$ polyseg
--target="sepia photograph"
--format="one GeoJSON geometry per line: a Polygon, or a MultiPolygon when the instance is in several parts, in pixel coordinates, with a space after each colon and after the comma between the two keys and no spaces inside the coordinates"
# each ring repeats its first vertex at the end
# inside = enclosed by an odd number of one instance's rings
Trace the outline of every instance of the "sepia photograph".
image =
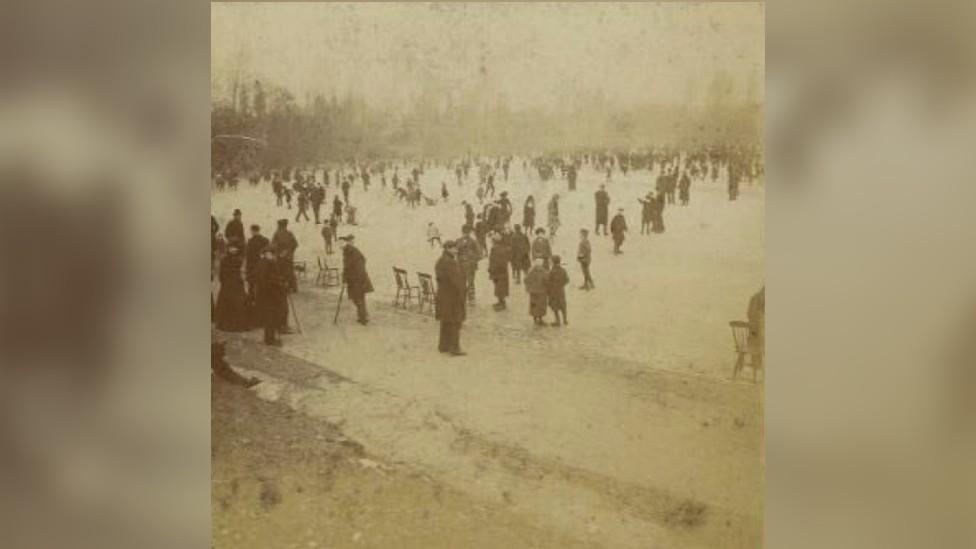
{"type": "Polygon", "coordinates": [[[211,5],[211,476],[212,546],[216,548],[755,548],[763,546],[765,329],[764,4],[751,2],[573,3],[393,3],[215,3],[211,5]]]}

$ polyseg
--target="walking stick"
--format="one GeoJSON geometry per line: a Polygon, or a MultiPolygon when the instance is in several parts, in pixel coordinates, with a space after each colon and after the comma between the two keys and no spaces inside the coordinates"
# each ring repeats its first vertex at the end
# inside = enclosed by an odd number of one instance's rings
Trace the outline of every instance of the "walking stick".
{"type": "Polygon", "coordinates": [[[338,319],[345,288],[345,283],[341,287],[336,310],[333,323],[336,324],[338,319]]]}
{"type": "Polygon", "coordinates": [[[289,306],[291,310],[299,333],[303,333],[303,331],[298,317],[297,312],[294,306],[292,298],[290,293],[287,295],[289,306]]]}

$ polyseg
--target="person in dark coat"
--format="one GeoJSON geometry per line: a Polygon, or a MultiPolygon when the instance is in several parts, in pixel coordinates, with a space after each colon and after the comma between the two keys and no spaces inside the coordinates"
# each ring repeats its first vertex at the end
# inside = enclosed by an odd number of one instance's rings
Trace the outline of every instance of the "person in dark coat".
{"type": "Polygon", "coordinates": [[[252,327],[260,325],[260,323],[257,312],[256,293],[256,282],[257,268],[260,263],[262,251],[270,245],[270,241],[260,233],[260,228],[257,224],[250,226],[251,236],[247,243],[245,251],[245,267],[247,286],[247,302],[249,325],[252,327]]]}
{"type": "Polygon", "coordinates": [[[455,356],[460,356],[466,354],[460,349],[459,336],[461,325],[466,317],[465,300],[466,292],[464,275],[460,265],[456,258],[458,250],[457,243],[449,240],[443,244],[443,252],[435,265],[435,276],[437,283],[437,294],[435,306],[435,317],[440,323],[440,334],[438,350],[442,353],[448,353],[455,356]]]}
{"type": "Polygon", "coordinates": [[[241,272],[243,261],[241,250],[238,246],[233,244],[228,247],[228,253],[221,261],[219,278],[220,282],[216,312],[218,330],[230,332],[242,332],[248,330],[247,321],[246,296],[241,272]]]}
{"type": "Polygon", "coordinates": [[[548,273],[543,265],[542,258],[535,258],[533,266],[526,275],[525,280],[525,287],[530,296],[529,308],[529,312],[537,326],[545,326],[543,318],[546,314],[548,289],[547,284],[548,273]]]}
{"type": "Polygon", "coordinates": [[[475,237],[482,253],[487,252],[487,244],[486,237],[487,239],[488,226],[485,222],[482,214],[477,214],[476,219],[477,219],[473,228],[475,237]]]}
{"type": "Polygon", "coordinates": [[[665,229],[663,218],[663,212],[665,204],[665,195],[659,191],[654,199],[654,207],[653,211],[651,231],[655,233],[663,233],[665,229]]]}
{"type": "Polygon", "coordinates": [[[368,324],[369,320],[368,312],[365,298],[366,294],[374,291],[371,281],[366,270],[366,259],[360,250],[353,245],[354,237],[350,234],[338,239],[344,241],[343,252],[343,280],[346,285],[347,292],[350,298],[355,304],[357,308],[357,322],[363,325],[368,324]]]}
{"type": "Polygon", "coordinates": [[[549,241],[545,236],[545,229],[540,227],[536,231],[536,236],[531,246],[531,256],[534,265],[536,259],[542,259],[544,268],[548,270],[551,254],[551,246],[549,241]]]}
{"type": "Polygon", "coordinates": [[[568,276],[565,270],[561,265],[561,261],[558,255],[552,256],[552,267],[549,272],[546,281],[548,305],[552,310],[556,318],[551,326],[560,326],[560,313],[562,316],[562,324],[568,325],[568,319],[566,315],[567,308],[566,304],[565,287],[569,281],[568,276]]]}
{"type": "Polygon", "coordinates": [[[512,204],[506,191],[502,191],[498,203],[501,209],[501,224],[506,224],[510,222],[513,210],[512,204]]]}
{"type": "Polygon", "coordinates": [[[323,186],[316,185],[311,192],[310,197],[316,225],[321,223],[320,213],[321,207],[326,198],[326,193],[323,186]]]}
{"type": "Polygon", "coordinates": [[[610,200],[609,194],[605,191],[605,185],[601,184],[600,189],[595,193],[596,213],[595,234],[599,235],[600,228],[602,225],[604,231],[603,235],[607,235],[607,225],[609,216],[608,211],[610,200]]]}
{"type": "Polygon", "coordinates": [[[237,245],[243,247],[246,241],[245,232],[241,217],[242,215],[240,209],[235,209],[233,213],[233,218],[227,224],[225,228],[224,235],[228,243],[237,245]]]}
{"type": "Polygon", "coordinates": [[[626,222],[623,213],[623,209],[621,208],[610,223],[610,229],[614,243],[614,254],[620,254],[621,252],[620,247],[624,241],[627,228],[626,222]]]}
{"type": "Polygon", "coordinates": [[[340,223],[342,219],[343,208],[343,204],[339,197],[335,195],[333,202],[333,216],[337,219],[340,223]]]}
{"type": "Polygon", "coordinates": [[[516,224],[514,227],[514,232],[511,236],[511,264],[513,277],[516,285],[521,283],[522,275],[530,266],[529,256],[530,252],[530,243],[527,235],[521,231],[521,226],[516,224]]]}
{"type": "Polygon", "coordinates": [[[475,214],[472,205],[466,201],[461,202],[463,203],[465,210],[465,225],[474,226],[475,214]]]}
{"type": "Polygon", "coordinates": [[[535,204],[534,197],[530,195],[526,200],[523,207],[523,221],[522,225],[526,233],[529,234],[534,230],[535,224],[535,204]]]}
{"type": "Polygon", "coordinates": [[[494,284],[494,292],[498,302],[492,307],[497,311],[505,310],[506,306],[505,300],[509,295],[509,263],[511,259],[511,249],[506,240],[500,233],[494,233],[492,239],[492,247],[489,257],[488,270],[489,276],[494,284]]]}
{"type": "Polygon", "coordinates": [[[283,251],[280,258],[276,258],[274,248],[270,246],[262,249],[261,258],[255,269],[256,301],[259,320],[264,329],[264,343],[270,345],[281,346],[279,335],[284,324],[281,317],[287,319],[288,309],[287,294],[289,265],[283,251]]]}
{"type": "MultiPolygon", "coordinates": [[[[272,238],[272,244],[279,253],[284,253],[287,260],[292,264],[294,260],[294,254],[298,246],[297,240],[288,228],[288,219],[280,219],[278,222],[278,227],[272,238]]],[[[297,279],[292,269],[289,279],[289,285],[292,292],[297,292],[297,279]]]]}

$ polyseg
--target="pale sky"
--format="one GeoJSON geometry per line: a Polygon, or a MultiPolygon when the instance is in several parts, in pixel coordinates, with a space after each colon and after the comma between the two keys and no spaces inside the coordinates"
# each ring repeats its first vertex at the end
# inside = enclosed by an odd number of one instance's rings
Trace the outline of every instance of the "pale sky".
{"type": "Polygon", "coordinates": [[[541,106],[564,108],[579,105],[588,94],[599,93],[614,105],[698,103],[716,71],[728,71],[740,93],[754,79],[761,95],[764,61],[764,5],[755,3],[671,3],[648,4],[458,4],[212,3],[211,73],[216,80],[228,77],[243,54],[245,73],[289,88],[300,101],[307,91],[341,95],[350,90],[364,96],[373,107],[402,107],[427,84],[438,97],[458,93],[502,94],[513,108],[541,106]]]}

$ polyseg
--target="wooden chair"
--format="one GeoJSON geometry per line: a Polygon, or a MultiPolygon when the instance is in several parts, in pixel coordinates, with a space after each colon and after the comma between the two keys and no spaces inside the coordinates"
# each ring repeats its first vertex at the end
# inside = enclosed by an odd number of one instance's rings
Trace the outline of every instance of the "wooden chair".
{"type": "Polygon", "coordinates": [[[337,268],[329,267],[326,261],[319,257],[317,257],[318,271],[316,278],[316,283],[324,287],[339,286],[339,273],[337,268]]]}
{"type": "Polygon", "coordinates": [[[436,307],[436,288],[432,276],[429,274],[417,273],[420,286],[420,297],[419,295],[420,311],[424,312],[424,305],[427,304],[430,313],[434,315],[436,307]]]}
{"type": "Polygon", "coordinates": [[[406,309],[415,296],[419,301],[420,294],[419,288],[409,284],[407,273],[405,269],[393,267],[397,288],[393,306],[397,306],[401,305],[406,309]]]}
{"type": "Polygon", "coordinates": [[[763,357],[760,349],[758,353],[750,349],[750,327],[748,322],[742,321],[731,321],[729,324],[731,328],[737,357],[734,367],[732,379],[735,379],[738,374],[746,364],[746,356],[750,358],[749,365],[753,370],[753,380],[755,383],[758,370],[763,369],[763,357]]]}

